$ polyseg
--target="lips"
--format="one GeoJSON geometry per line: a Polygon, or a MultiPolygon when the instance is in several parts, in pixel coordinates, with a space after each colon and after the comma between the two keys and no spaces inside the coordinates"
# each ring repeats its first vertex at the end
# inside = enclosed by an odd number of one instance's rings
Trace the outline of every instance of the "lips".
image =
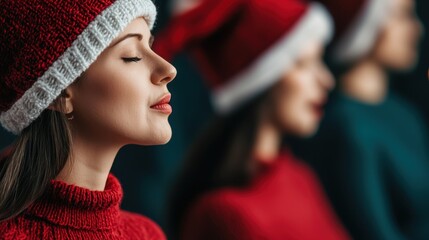
{"type": "Polygon", "coordinates": [[[325,100],[321,100],[323,101],[318,101],[311,104],[311,107],[313,111],[318,118],[321,118],[324,114],[324,110],[326,102],[325,100]]]}
{"type": "Polygon", "coordinates": [[[312,107],[313,111],[318,118],[321,118],[324,114],[324,105],[317,104],[313,104],[312,107]]]}
{"type": "Polygon", "coordinates": [[[173,113],[172,112],[172,108],[170,104],[169,105],[171,98],[171,94],[167,93],[169,94],[164,95],[157,103],[151,106],[150,107],[150,108],[162,113],[169,114],[173,113]]]}

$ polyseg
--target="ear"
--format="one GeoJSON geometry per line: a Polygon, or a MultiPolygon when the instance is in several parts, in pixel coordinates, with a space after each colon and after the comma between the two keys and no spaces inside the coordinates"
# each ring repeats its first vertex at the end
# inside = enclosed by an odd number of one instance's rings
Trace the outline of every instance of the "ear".
{"type": "Polygon", "coordinates": [[[74,110],[72,101],[73,97],[73,91],[71,85],[64,90],[62,92],[60,96],[52,103],[47,108],[51,110],[63,112],[65,114],[69,114],[73,112],[73,110],[74,110]]]}

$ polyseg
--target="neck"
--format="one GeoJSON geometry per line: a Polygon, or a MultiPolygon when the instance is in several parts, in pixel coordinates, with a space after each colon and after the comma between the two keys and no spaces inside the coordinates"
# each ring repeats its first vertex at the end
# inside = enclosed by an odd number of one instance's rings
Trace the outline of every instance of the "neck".
{"type": "Polygon", "coordinates": [[[357,64],[347,73],[341,78],[341,89],[345,94],[354,98],[360,101],[371,104],[377,104],[383,101],[387,95],[388,87],[388,79],[385,70],[376,62],[370,59],[366,59],[357,64]]]}
{"type": "Polygon", "coordinates": [[[116,155],[120,148],[119,146],[104,144],[81,137],[73,134],[73,141],[71,153],[71,157],[56,179],[74,185],[92,190],[104,191],[105,185],[116,155]]]}
{"type": "Polygon", "coordinates": [[[258,130],[254,150],[254,157],[259,161],[265,162],[269,162],[273,160],[278,154],[280,150],[281,144],[281,136],[278,130],[275,125],[270,122],[266,120],[261,122],[262,123],[258,130]]]}

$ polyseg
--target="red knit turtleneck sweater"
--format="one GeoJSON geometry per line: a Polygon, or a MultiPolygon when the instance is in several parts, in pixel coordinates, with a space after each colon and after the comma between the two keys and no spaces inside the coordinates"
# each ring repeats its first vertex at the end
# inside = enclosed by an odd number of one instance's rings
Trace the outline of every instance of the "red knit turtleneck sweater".
{"type": "Polygon", "coordinates": [[[285,150],[269,165],[265,166],[251,184],[242,188],[227,187],[215,190],[202,196],[195,203],[190,209],[183,223],[181,240],[259,240],[263,239],[272,240],[341,240],[350,239],[347,233],[337,218],[325,196],[317,178],[306,164],[296,159],[289,151],[285,150]]]}
{"type": "Polygon", "coordinates": [[[21,214],[17,217],[0,223],[0,239],[12,240],[31,239],[128,239],[161,240],[166,239],[163,233],[157,225],[149,219],[139,215],[120,210],[119,206],[122,198],[122,189],[120,183],[113,175],[109,175],[104,191],[93,191],[54,180],[48,188],[44,195],[21,214]]]}

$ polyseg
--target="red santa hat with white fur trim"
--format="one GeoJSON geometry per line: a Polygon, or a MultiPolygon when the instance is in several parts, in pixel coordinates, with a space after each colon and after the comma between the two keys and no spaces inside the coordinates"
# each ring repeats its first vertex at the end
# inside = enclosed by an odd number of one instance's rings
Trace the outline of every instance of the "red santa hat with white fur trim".
{"type": "Polygon", "coordinates": [[[153,27],[156,17],[156,8],[151,0],[100,0],[96,1],[76,0],[53,1],[47,0],[14,0],[8,1],[0,0],[0,124],[6,129],[13,133],[18,134],[27,127],[71,84],[84,72],[123,30],[130,22],[139,17],[143,17],[147,22],[149,29],[153,27]]]}
{"type": "Polygon", "coordinates": [[[336,62],[348,63],[352,62],[369,53],[374,46],[381,28],[387,17],[390,8],[391,0],[316,0],[325,5],[333,17],[336,30],[334,40],[332,44],[333,50],[333,57],[336,62]]]}
{"type": "Polygon", "coordinates": [[[331,19],[326,9],[319,3],[310,3],[298,0],[203,0],[198,5],[175,16],[165,30],[158,35],[153,49],[164,58],[170,59],[177,53],[183,50],[191,53],[202,71],[212,90],[213,103],[216,111],[221,114],[227,114],[276,83],[294,62],[301,49],[310,41],[320,41],[324,43],[329,41],[333,32],[331,19]]]}

